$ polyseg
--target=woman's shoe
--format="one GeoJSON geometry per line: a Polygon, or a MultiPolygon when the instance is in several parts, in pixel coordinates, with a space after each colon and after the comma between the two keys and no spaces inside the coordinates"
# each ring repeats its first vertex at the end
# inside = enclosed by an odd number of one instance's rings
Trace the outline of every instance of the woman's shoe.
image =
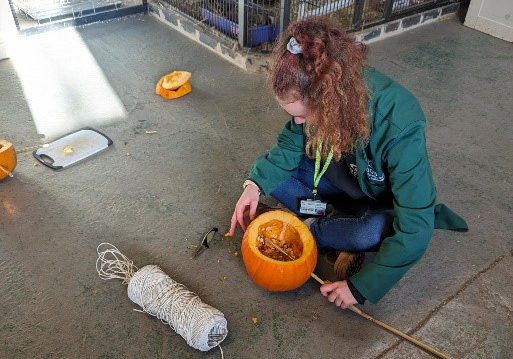
{"type": "Polygon", "coordinates": [[[361,269],[365,256],[365,252],[349,252],[341,251],[338,255],[333,266],[335,274],[339,280],[345,280],[355,274],[361,269]]]}

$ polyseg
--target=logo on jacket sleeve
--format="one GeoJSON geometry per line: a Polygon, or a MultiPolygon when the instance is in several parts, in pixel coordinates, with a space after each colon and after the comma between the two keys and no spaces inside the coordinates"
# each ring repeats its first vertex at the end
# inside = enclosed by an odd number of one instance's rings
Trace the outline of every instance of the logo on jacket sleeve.
{"type": "Polygon", "coordinates": [[[365,171],[366,173],[367,178],[372,181],[379,182],[383,182],[385,178],[384,174],[380,175],[378,175],[378,174],[374,168],[373,163],[370,159],[368,162],[368,165],[365,171]]]}

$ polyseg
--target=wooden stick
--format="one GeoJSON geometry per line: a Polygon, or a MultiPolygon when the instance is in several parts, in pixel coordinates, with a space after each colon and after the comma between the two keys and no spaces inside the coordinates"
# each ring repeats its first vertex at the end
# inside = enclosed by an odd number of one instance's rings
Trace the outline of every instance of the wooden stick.
{"type": "Polygon", "coordinates": [[[0,169],[8,175],[8,176],[12,178],[14,177],[12,173],[13,172],[11,172],[4,167],[5,166],[0,165],[0,169]]]}
{"type": "MultiPolygon", "coordinates": [[[[266,242],[267,243],[272,245],[275,249],[279,251],[283,254],[288,257],[292,260],[295,260],[295,258],[287,253],[273,242],[271,241],[273,240],[268,239],[264,237],[263,237],[266,242]]],[[[311,273],[314,275],[316,274],[311,273]]]]}
{"type": "MultiPolygon", "coordinates": [[[[452,359],[445,354],[410,336],[389,325],[378,320],[369,315],[353,305],[347,308],[357,314],[365,318],[373,323],[390,332],[406,340],[429,353],[434,356],[443,359],[452,359]]],[[[312,273],[311,277],[321,284],[321,285],[326,283],[314,273],[312,273]]]]}
{"type": "Polygon", "coordinates": [[[323,280],[314,273],[312,271],[311,276],[311,277],[321,284],[321,285],[325,284],[325,281],[323,280]]]}
{"type": "MultiPolygon", "coordinates": [[[[412,337],[389,325],[374,318],[368,314],[353,305],[347,308],[357,314],[386,330],[404,339],[418,347],[424,350],[430,354],[438,358],[445,359],[451,359],[450,357],[443,353],[412,337]]],[[[325,281],[312,272],[311,275],[312,278],[322,285],[326,283],[325,281]]],[[[271,241],[269,241],[275,248],[287,256],[292,260],[294,260],[294,258],[280,248],[271,241]]],[[[267,241],[267,238],[264,239],[267,241]]]]}
{"type": "Polygon", "coordinates": [[[439,351],[416,339],[376,319],[361,310],[353,305],[348,308],[355,313],[367,319],[373,323],[394,334],[406,340],[434,356],[443,359],[451,359],[449,356],[439,351]]]}

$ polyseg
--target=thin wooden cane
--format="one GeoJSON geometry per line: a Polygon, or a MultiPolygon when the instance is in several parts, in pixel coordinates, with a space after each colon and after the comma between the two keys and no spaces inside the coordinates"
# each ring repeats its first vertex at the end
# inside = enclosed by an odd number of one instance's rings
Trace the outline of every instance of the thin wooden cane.
{"type": "MultiPolygon", "coordinates": [[[[353,305],[347,308],[357,314],[386,330],[404,339],[434,356],[443,359],[452,359],[445,354],[410,336],[389,325],[374,318],[353,305]]],[[[275,248],[287,256],[292,260],[295,259],[276,245],[270,240],[265,240],[269,243],[275,248]]],[[[312,272],[311,275],[312,278],[322,285],[326,283],[325,281],[312,272]]]]}
{"type": "Polygon", "coordinates": [[[12,173],[13,172],[11,172],[4,167],[5,166],[0,165],[0,170],[1,170],[6,173],[9,177],[13,178],[14,177],[12,173]]]}
{"type": "MultiPolygon", "coordinates": [[[[378,320],[369,315],[353,305],[347,308],[357,314],[365,318],[373,323],[390,332],[404,339],[422,349],[434,356],[443,359],[452,359],[445,354],[410,336],[389,325],[378,320]]],[[[321,285],[326,283],[314,273],[312,272],[311,277],[321,284],[321,285]]]]}

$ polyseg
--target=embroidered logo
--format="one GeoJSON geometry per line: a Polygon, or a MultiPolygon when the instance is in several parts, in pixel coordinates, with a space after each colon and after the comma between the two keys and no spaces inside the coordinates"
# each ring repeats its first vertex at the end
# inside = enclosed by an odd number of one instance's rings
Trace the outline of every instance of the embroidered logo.
{"type": "Polygon", "coordinates": [[[357,167],[356,165],[351,163],[350,165],[349,163],[349,169],[351,174],[355,177],[357,177],[357,167]]]}
{"type": "Polygon", "coordinates": [[[374,168],[373,165],[372,161],[368,160],[368,165],[366,169],[366,175],[368,179],[372,181],[383,182],[385,178],[384,174],[380,175],[382,176],[378,175],[378,174],[374,168]]]}

